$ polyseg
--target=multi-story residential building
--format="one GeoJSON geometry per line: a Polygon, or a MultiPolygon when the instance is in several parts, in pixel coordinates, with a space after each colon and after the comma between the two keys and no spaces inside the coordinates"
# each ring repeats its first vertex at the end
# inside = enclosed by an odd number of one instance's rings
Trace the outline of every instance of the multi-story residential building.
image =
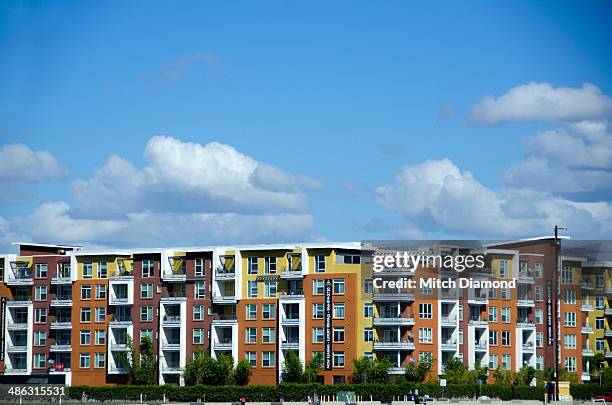
{"type": "Polygon", "coordinates": [[[289,351],[294,351],[304,364],[320,353],[324,363],[318,378],[328,384],[348,381],[353,374],[353,360],[364,357],[390,360],[390,374],[403,374],[406,366],[430,358],[434,375],[444,374],[444,366],[453,356],[462,360],[467,367],[503,368],[517,371],[528,365],[540,370],[555,363],[554,328],[559,327],[560,366],[589,380],[594,369],[612,360],[612,329],[609,324],[612,310],[607,298],[612,296],[612,262],[593,259],[590,253],[563,252],[557,265],[555,240],[549,237],[474,247],[446,242],[431,245],[431,252],[455,255],[486,251],[486,266],[462,274],[451,268],[422,265],[412,268],[388,268],[374,273],[369,259],[376,246],[358,243],[311,243],[146,249],[90,250],[72,246],[20,243],[18,254],[0,254],[1,337],[0,380],[7,382],[41,381],[96,385],[126,382],[130,341],[137,345],[146,337],[151,339],[158,366],[157,377],[159,384],[184,384],[182,370],[197,353],[209,353],[214,357],[229,355],[235,362],[246,358],[253,368],[250,384],[274,384],[282,380],[282,370],[289,351]],[[516,288],[436,288],[419,285],[421,279],[434,278],[456,280],[467,275],[474,280],[516,280],[516,288]],[[394,282],[413,280],[418,287],[377,288],[377,281],[394,282]],[[558,297],[559,316],[553,312],[554,297],[558,297]]]}

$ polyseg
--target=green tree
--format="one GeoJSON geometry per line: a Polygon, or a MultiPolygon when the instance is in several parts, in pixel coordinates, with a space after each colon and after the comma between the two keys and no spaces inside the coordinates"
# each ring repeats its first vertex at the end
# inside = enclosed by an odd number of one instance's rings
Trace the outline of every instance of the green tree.
{"type": "Polygon", "coordinates": [[[405,376],[407,381],[412,382],[423,382],[431,370],[432,366],[432,358],[423,358],[417,363],[410,363],[406,366],[405,371],[405,376]]]}
{"type": "Polygon", "coordinates": [[[391,365],[390,360],[384,358],[379,360],[379,359],[372,360],[371,358],[364,357],[353,360],[354,366],[353,382],[358,383],[386,383],[389,379],[388,371],[391,365]]]}
{"type": "Polygon", "coordinates": [[[221,384],[226,384],[230,385],[232,382],[232,374],[234,365],[232,356],[230,355],[222,354],[217,357],[217,362],[220,374],[219,379],[223,383],[221,384]]]}
{"type": "Polygon", "coordinates": [[[233,384],[240,385],[247,385],[251,374],[251,366],[248,360],[244,359],[239,361],[234,369],[232,373],[232,378],[233,384]]]}
{"type": "Polygon", "coordinates": [[[524,367],[517,372],[515,376],[515,380],[516,380],[518,385],[524,386],[528,386],[532,383],[533,379],[536,377],[536,370],[532,367],[528,366],[530,367],[524,367]]]}
{"type": "Polygon", "coordinates": [[[506,385],[512,385],[515,379],[515,375],[511,370],[503,369],[498,367],[493,373],[493,380],[495,384],[506,385]]]}
{"type": "Polygon", "coordinates": [[[196,357],[187,364],[183,373],[185,384],[190,385],[202,384],[209,385],[223,385],[227,383],[227,377],[218,361],[210,356],[208,353],[196,353],[196,357]]]}
{"type": "Polygon", "coordinates": [[[447,362],[445,366],[444,375],[446,379],[448,384],[462,384],[466,383],[466,377],[467,371],[464,364],[459,358],[455,357],[451,357],[447,362]]]}
{"type": "Polygon", "coordinates": [[[287,382],[298,383],[304,381],[304,371],[302,363],[299,357],[293,350],[289,350],[287,353],[284,364],[282,375],[282,381],[287,382]]]}
{"type": "Polygon", "coordinates": [[[131,384],[140,385],[148,385],[156,383],[156,374],[157,364],[153,348],[153,341],[148,337],[144,337],[138,347],[128,334],[127,340],[127,344],[129,351],[129,355],[124,358],[128,369],[128,379],[131,384]]]}
{"type": "Polygon", "coordinates": [[[304,376],[307,383],[311,383],[316,382],[319,372],[322,367],[323,363],[323,356],[319,353],[315,353],[307,363],[306,363],[304,371],[304,376]]]}

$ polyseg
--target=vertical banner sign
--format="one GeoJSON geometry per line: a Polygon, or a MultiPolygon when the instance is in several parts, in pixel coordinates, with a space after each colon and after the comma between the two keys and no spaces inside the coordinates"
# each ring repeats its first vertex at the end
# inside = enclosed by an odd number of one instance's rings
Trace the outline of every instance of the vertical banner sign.
{"type": "Polygon", "coordinates": [[[546,308],[547,330],[547,346],[553,346],[554,342],[553,329],[553,308],[552,285],[552,281],[547,279],[546,290],[547,297],[546,300],[546,308]]]}
{"type": "Polygon", "coordinates": [[[2,297],[0,305],[1,326],[0,333],[0,361],[4,361],[5,336],[6,304],[6,297],[2,297]]]}
{"type": "Polygon", "coordinates": [[[325,318],[325,326],[324,330],[325,338],[325,370],[332,370],[332,283],[330,279],[325,280],[325,300],[324,304],[325,318]]]}

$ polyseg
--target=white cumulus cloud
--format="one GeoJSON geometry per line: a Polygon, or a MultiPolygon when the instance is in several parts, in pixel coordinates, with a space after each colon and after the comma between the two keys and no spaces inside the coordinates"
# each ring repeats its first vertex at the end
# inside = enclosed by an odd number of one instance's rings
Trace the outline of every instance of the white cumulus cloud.
{"type": "Polygon", "coordinates": [[[21,144],[9,144],[0,147],[0,181],[18,181],[33,182],[44,181],[54,179],[63,175],[64,171],[50,152],[46,151],[33,151],[28,146],[21,144]]]}

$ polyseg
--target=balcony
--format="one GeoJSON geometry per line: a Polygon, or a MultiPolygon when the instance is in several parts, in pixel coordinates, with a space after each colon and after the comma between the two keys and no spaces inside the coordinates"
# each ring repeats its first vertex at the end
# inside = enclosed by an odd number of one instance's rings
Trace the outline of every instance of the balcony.
{"type": "Polygon", "coordinates": [[[442,351],[456,351],[457,349],[457,341],[453,339],[449,339],[447,340],[443,340],[441,344],[441,347],[442,351]]]}
{"type": "Polygon", "coordinates": [[[302,270],[301,265],[299,266],[285,267],[281,267],[280,276],[283,279],[299,279],[303,278],[302,270]]]}
{"type": "Polygon", "coordinates": [[[180,341],[169,341],[171,342],[166,341],[162,341],[161,346],[162,350],[171,351],[179,351],[181,346],[180,341]]]}
{"type": "Polygon", "coordinates": [[[51,306],[60,307],[71,307],[72,305],[72,300],[71,296],[62,296],[58,297],[54,298],[56,299],[51,300],[51,306]]]}
{"type": "Polygon", "coordinates": [[[415,346],[413,341],[401,341],[389,339],[383,339],[381,340],[375,340],[373,346],[375,350],[394,350],[392,351],[401,350],[414,350],[415,346]]]}
{"type": "Polygon", "coordinates": [[[409,277],[414,276],[416,272],[413,268],[385,268],[378,272],[374,272],[373,276],[376,277],[409,277]]]}
{"type": "Polygon", "coordinates": [[[593,285],[590,281],[586,280],[582,280],[581,282],[580,280],[580,286],[582,289],[589,290],[593,289],[593,285]]]}
{"type": "Polygon", "coordinates": [[[304,293],[303,289],[291,289],[284,291],[280,291],[280,299],[305,298],[304,297],[304,293]]]}
{"type": "Polygon", "coordinates": [[[586,357],[593,357],[594,355],[594,350],[589,347],[583,347],[582,350],[582,355],[586,357]]]}
{"type": "Polygon", "coordinates": [[[535,305],[535,301],[532,299],[528,297],[519,297],[517,300],[517,306],[520,307],[534,307],[535,305]]]}
{"type": "Polygon", "coordinates": [[[182,282],[186,281],[186,273],[185,269],[179,269],[175,270],[169,271],[164,272],[163,276],[163,280],[170,282],[182,282]]]}
{"type": "Polygon", "coordinates": [[[123,316],[115,314],[113,314],[109,323],[109,326],[128,326],[132,324],[132,321],[131,316],[123,316]]]}
{"type": "Polygon", "coordinates": [[[486,328],[488,325],[488,321],[480,318],[470,318],[468,321],[468,325],[477,327],[482,328],[486,328]]]}
{"type": "Polygon", "coordinates": [[[212,298],[214,304],[234,304],[237,302],[236,297],[232,291],[231,295],[223,294],[218,294],[218,293],[213,295],[212,298]]]}
{"type": "Polygon", "coordinates": [[[185,291],[168,291],[168,293],[161,297],[161,301],[164,302],[182,302],[187,300],[186,293],[185,291]]]}
{"type": "Polygon", "coordinates": [[[389,316],[389,314],[383,314],[383,316],[377,317],[373,319],[373,326],[412,326],[416,323],[413,317],[403,316],[398,315],[396,316],[389,316]]]}
{"type": "Polygon", "coordinates": [[[534,280],[533,273],[528,271],[519,271],[519,276],[517,280],[518,283],[523,284],[533,284],[534,280]]]}
{"type": "Polygon", "coordinates": [[[393,375],[403,375],[406,373],[406,369],[402,367],[393,366],[388,369],[388,374],[393,375]]]}
{"type": "Polygon", "coordinates": [[[181,316],[179,315],[164,315],[163,319],[162,320],[162,325],[167,326],[175,326],[180,327],[181,321],[181,316]]]}
{"type": "Polygon", "coordinates": [[[286,350],[299,350],[299,346],[300,346],[299,340],[295,339],[290,339],[292,340],[284,340],[281,344],[281,349],[286,350]]]}
{"type": "Polygon", "coordinates": [[[4,372],[5,375],[18,375],[27,374],[27,369],[25,368],[6,368],[4,372]]]}
{"type": "Polygon", "coordinates": [[[389,292],[379,292],[373,294],[373,300],[379,302],[413,302],[415,297],[414,294],[405,293],[389,292]]]}
{"type": "Polygon", "coordinates": [[[476,341],[474,345],[474,347],[475,351],[480,352],[486,352],[488,349],[488,341],[486,340],[484,341],[476,341]]]}
{"type": "Polygon", "coordinates": [[[235,314],[228,315],[222,314],[217,319],[213,319],[212,323],[216,325],[230,325],[237,324],[237,319],[235,314]]]}
{"type": "Polygon", "coordinates": [[[281,317],[281,325],[300,325],[300,320],[299,315],[291,315],[289,316],[285,316],[281,317]]]}
{"type": "Polygon", "coordinates": [[[51,282],[51,284],[56,285],[70,285],[72,282],[70,274],[66,275],[64,275],[66,274],[58,276],[52,277],[51,282]]]}
{"type": "Polygon", "coordinates": [[[528,341],[522,343],[522,347],[523,351],[531,352],[534,351],[535,347],[534,343],[530,341],[528,341]]]}
{"type": "Polygon", "coordinates": [[[534,321],[527,318],[522,318],[517,319],[517,327],[535,329],[536,325],[535,325],[534,321]]]}
{"type": "Polygon", "coordinates": [[[132,280],[134,277],[131,271],[130,271],[126,269],[120,269],[119,271],[115,271],[110,274],[109,279],[113,281],[132,280]]]}
{"type": "Polygon", "coordinates": [[[14,307],[27,306],[32,305],[32,297],[30,296],[17,296],[11,301],[6,301],[6,306],[9,307],[14,307]]]}
{"type": "Polygon", "coordinates": [[[8,322],[7,325],[7,330],[27,330],[28,328],[28,323],[26,322],[19,322],[11,323],[13,322],[8,322]]]}
{"type": "Polygon", "coordinates": [[[213,340],[213,349],[216,350],[221,350],[225,351],[228,350],[232,350],[232,339],[230,338],[221,338],[213,340]]]}
{"type": "Polygon", "coordinates": [[[488,301],[488,297],[485,293],[481,295],[477,295],[469,297],[468,298],[468,304],[477,305],[486,305],[488,301]]]}
{"type": "Polygon", "coordinates": [[[456,327],[457,325],[457,318],[455,317],[445,316],[441,316],[441,319],[440,319],[442,327],[456,327]]]}
{"type": "Polygon", "coordinates": [[[581,311],[586,312],[591,312],[595,310],[595,306],[589,303],[582,303],[581,307],[581,311]]]}
{"type": "Polygon", "coordinates": [[[71,343],[68,341],[60,341],[53,344],[51,345],[50,350],[50,351],[55,352],[70,352],[71,350],[71,343]]]}
{"type": "Polygon", "coordinates": [[[27,352],[28,346],[20,342],[19,345],[7,346],[7,352],[10,353],[22,353],[27,352]]]}
{"type": "Polygon", "coordinates": [[[33,285],[32,268],[30,267],[19,267],[21,262],[11,262],[12,272],[9,272],[8,276],[6,280],[6,284],[10,286],[14,286],[33,285]]]}
{"type": "Polygon", "coordinates": [[[56,319],[51,322],[50,328],[53,329],[71,329],[72,327],[72,323],[70,319],[65,319],[61,318],[63,319],[56,319]]]}
{"type": "Polygon", "coordinates": [[[161,370],[162,368],[162,373],[167,374],[178,374],[182,373],[182,370],[180,366],[176,365],[162,365],[161,370]]]}
{"type": "Polygon", "coordinates": [[[592,327],[588,326],[582,326],[581,331],[584,334],[590,334],[594,333],[594,331],[592,327]]]}
{"type": "Polygon", "coordinates": [[[110,344],[110,350],[116,352],[125,352],[129,351],[129,348],[126,343],[114,343],[110,344]]]}
{"type": "Polygon", "coordinates": [[[605,315],[608,316],[612,316],[612,308],[605,308],[604,311],[605,315]]]}
{"type": "Polygon", "coordinates": [[[605,354],[605,358],[612,358],[612,351],[606,351],[605,354]]]}
{"type": "Polygon", "coordinates": [[[234,267],[230,268],[225,268],[221,266],[216,269],[214,274],[215,276],[215,280],[234,280],[235,278],[235,269],[234,267]]]}
{"type": "Polygon", "coordinates": [[[123,367],[109,366],[109,374],[126,374],[128,373],[128,369],[123,367]]]}
{"type": "Polygon", "coordinates": [[[612,331],[611,329],[607,329],[605,330],[604,331],[604,336],[607,337],[612,337],[612,331]]]}

